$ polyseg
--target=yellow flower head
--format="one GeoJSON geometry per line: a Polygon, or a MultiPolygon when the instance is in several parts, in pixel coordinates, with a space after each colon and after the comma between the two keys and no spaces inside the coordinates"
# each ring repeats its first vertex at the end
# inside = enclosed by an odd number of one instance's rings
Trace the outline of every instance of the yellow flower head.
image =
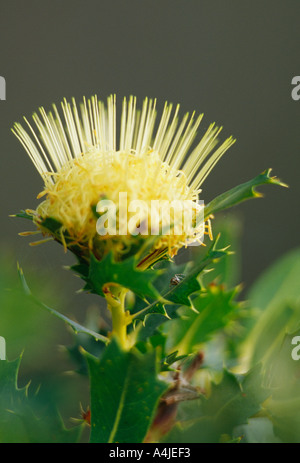
{"type": "MultiPolygon", "coordinates": [[[[160,120],[156,125],[156,100],[145,99],[141,110],[137,110],[135,97],[123,100],[120,129],[116,122],[116,96],[109,96],[106,105],[95,97],[84,99],[78,111],[74,98],[71,105],[65,100],[61,103],[63,119],[55,106],[47,115],[43,107],[32,116],[36,129],[24,118],[29,131],[16,122],[13,131],[23,145],[44,181],[44,189],[37,197],[46,196],[35,211],[31,211],[34,222],[43,233],[50,235],[77,254],[88,256],[92,251],[99,259],[112,249],[116,258],[131,254],[138,241],[137,237],[129,233],[102,235],[97,230],[97,222],[101,215],[96,206],[102,198],[117,204],[121,193],[126,193],[127,205],[139,199],[150,208],[136,219],[136,227],[140,226],[139,240],[151,235],[151,220],[150,213],[152,201],[189,201],[195,204],[199,198],[200,186],[219,159],[235,141],[230,137],[219,146],[217,138],[222,129],[211,124],[201,139],[195,143],[198,128],[203,115],[187,114],[180,120],[178,116],[179,104],[173,111],[173,105],[166,102],[160,120]]],[[[176,233],[164,234],[163,228],[155,244],[155,253],[166,248],[171,256],[191,239],[197,238],[197,231],[176,233]]],[[[135,220],[134,213],[128,206],[127,220],[135,220]]],[[[119,205],[116,209],[116,220],[118,227],[121,221],[119,205]]],[[[173,212],[170,219],[175,221],[173,212]]]]}

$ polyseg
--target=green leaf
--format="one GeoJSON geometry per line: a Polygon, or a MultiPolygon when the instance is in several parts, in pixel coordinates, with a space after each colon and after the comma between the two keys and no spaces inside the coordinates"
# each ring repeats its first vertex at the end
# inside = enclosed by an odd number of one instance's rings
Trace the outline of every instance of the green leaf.
{"type": "Polygon", "coordinates": [[[241,256],[240,241],[242,229],[242,223],[235,215],[231,214],[221,219],[217,219],[213,221],[213,228],[215,235],[217,232],[220,236],[218,243],[219,248],[226,248],[226,246],[230,245],[229,250],[231,251],[221,259],[215,262],[212,270],[203,276],[202,280],[205,287],[211,282],[215,282],[218,284],[225,284],[227,288],[232,288],[240,283],[241,265],[241,256]]]}
{"type": "Polygon", "coordinates": [[[159,296],[152,283],[158,276],[162,272],[149,269],[151,270],[139,270],[136,266],[137,264],[135,255],[121,262],[115,262],[112,251],[99,261],[91,254],[89,276],[87,280],[89,286],[99,295],[104,296],[103,289],[104,284],[115,283],[130,290],[144,299],[146,297],[158,298],[159,296]]]}
{"type": "Polygon", "coordinates": [[[29,397],[29,387],[18,388],[17,381],[21,357],[12,362],[5,360],[0,361],[0,443],[73,443],[77,442],[81,431],[81,427],[77,426],[67,431],[59,415],[53,407],[40,407],[37,398],[39,396],[29,397]]]}
{"type": "Polygon", "coordinates": [[[170,287],[162,295],[160,301],[156,301],[138,312],[134,317],[144,321],[137,329],[136,335],[138,340],[143,341],[153,334],[158,327],[170,318],[176,318],[176,311],[180,305],[192,306],[190,297],[201,288],[200,284],[198,280],[200,274],[210,265],[218,261],[229,253],[226,249],[217,249],[219,235],[213,243],[204,258],[187,265],[184,278],[176,285],[170,287]]]}
{"type": "Polygon", "coordinates": [[[164,304],[158,301],[156,301],[140,311],[135,314],[134,315],[134,319],[143,321],[147,315],[155,314],[160,315],[164,316],[162,317],[170,318],[167,312],[164,304]]]}
{"type": "MultiPolygon", "coordinates": [[[[62,223],[60,222],[56,219],[52,217],[48,217],[44,219],[39,218],[39,225],[45,228],[54,234],[62,227],[62,223]]],[[[29,214],[24,210],[22,210],[18,213],[11,216],[14,217],[25,218],[32,221],[33,219],[33,214],[29,214]]]]}
{"type": "Polygon", "coordinates": [[[62,223],[57,220],[56,219],[51,217],[48,217],[40,221],[39,222],[40,226],[44,227],[52,233],[54,234],[58,232],[62,227],[62,223]]]}
{"type": "Polygon", "coordinates": [[[176,362],[187,359],[188,356],[186,355],[178,355],[178,351],[174,351],[176,352],[173,352],[164,358],[162,362],[162,371],[167,371],[171,369],[169,367],[176,362]]]}
{"type": "Polygon", "coordinates": [[[256,191],[256,187],[266,184],[272,184],[286,187],[288,186],[275,177],[271,177],[270,174],[272,169],[267,169],[259,175],[253,179],[234,188],[220,195],[214,199],[205,207],[204,214],[204,219],[206,220],[212,215],[222,210],[224,210],[236,205],[241,202],[253,198],[258,198],[263,196],[262,194],[256,191]]]}
{"type": "MultiPolygon", "coordinates": [[[[262,387],[261,366],[258,366],[240,379],[225,369],[221,381],[217,384],[213,383],[210,394],[208,398],[203,397],[194,402],[192,415],[195,419],[191,419],[191,412],[188,419],[181,419],[175,428],[166,438],[165,442],[172,442],[207,443],[230,442],[234,438],[233,434],[234,428],[245,423],[261,410],[261,405],[267,398],[271,394],[268,390],[262,387]]],[[[182,404],[181,408],[186,408],[186,404],[182,404]]],[[[188,404],[188,409],[192,406],[188,404]]]]}
{"type": "Polygon", "coordinates": [[[210,338],[212,334],[226,327],[230,321],[236,317],[239,308],[239,304],[233,300],[237,293],[237,289],[226,291],[220,286],[210,285],[206,291],[202,291],[193,301],[194,306],[197,311],[191,311],[186,308],[180,309],[180,317],[168,323],[165,327],[165,333],[167,337],[166,350],[178,350],[180,355],[188,354],[194,352],[199,346],[210,338]]]}
{"type": "Polygon", "coordinates": [[[70,271],[71,270],[78,274],[82,279],[86,280],[88,279],[89,271],[89,265],[86,263],[82,261],[80,261],[80,262],[70,267],[70,271]]]}
{"type": "Polygon", "coordinates": [[[139,443],[143,441],[153,418],[160,397],[166,390],[168,386],[157,378],[157,362],[155,350],[142,354],[134,350],[127,352],[121,350],[117,342],[113,339],[100,360],[86,353],[89,370],[91,389],[91,443],[139,443]]]}
{"type": "Polygon", "coordinates": [[[163,295],[163,298],[168,301],[173,303],[182,305],[191,306],[191,302],[190,297],[193,293],[201,289],[198,279],[199,275],[210,265],[217,262],[228,254],[227,248],[221,249],[217,249],[217,245],[219,241],[220,236],[219,234],[212,244],[205,257],[198,262],[193,262],[188,266],[186,275],[181,282],[174,286],[168,291],[163,295]]]}
{"type": "Polygon", "coordinates": [[[22,286],[27,296],[31,298],[39,307],[41,307],[57,317],[62,320],[73,329],[75,333],[84,333],[89,335],[93,337],[97,340],[106,343],[109,341],[107,337],[97,333],[94,331],[81,325],[55,310],[55,309],[51,308],[37,299],[31,292],[28,286],[22,269],[18,266],[18,271],[22,286]]]}

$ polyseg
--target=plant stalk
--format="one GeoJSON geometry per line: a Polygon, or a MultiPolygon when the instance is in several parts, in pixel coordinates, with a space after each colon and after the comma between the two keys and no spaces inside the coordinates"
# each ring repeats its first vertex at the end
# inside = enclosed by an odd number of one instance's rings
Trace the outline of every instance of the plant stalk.
{"type": "Polygon", "coordinates": [[[127,326],[129,322],[128,316],[125,310],[125,297],[128,290],[118,285],[112,285],[105,287],[105,297],[107,301],[108,307],[111,313],[112,317],[112,329],[111,336],[115,336],[119,341],[121,347],[125,350],[129,349],[129,344],[127,334],[127,326]]]}

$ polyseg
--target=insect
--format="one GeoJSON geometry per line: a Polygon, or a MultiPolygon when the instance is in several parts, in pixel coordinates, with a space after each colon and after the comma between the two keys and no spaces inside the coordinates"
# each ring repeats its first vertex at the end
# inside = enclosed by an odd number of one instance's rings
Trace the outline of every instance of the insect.
{"type": "Polygon", "coordinates": [[[185,276],[184,274],[174,274],[176,275],[172,277],[170,281],[170,286],[172,285],[176,286],[177,285],[182,281],[185,276]]]}

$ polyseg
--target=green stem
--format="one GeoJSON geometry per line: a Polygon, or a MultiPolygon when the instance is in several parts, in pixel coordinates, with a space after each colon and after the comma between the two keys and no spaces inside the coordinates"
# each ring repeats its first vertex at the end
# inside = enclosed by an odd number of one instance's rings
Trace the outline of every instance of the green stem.
{"type": "Polygon", "coordinates": [[[117,337],[121,346],[124,350],[128,350],[129,344],[127,334],[127,326],[129,322],[128,316],[125,310],[125,297],[128,290],[117,285],[110,285],[105,294],[108,306],[112,316],[112,331],[111,335],[117,337]]]}

